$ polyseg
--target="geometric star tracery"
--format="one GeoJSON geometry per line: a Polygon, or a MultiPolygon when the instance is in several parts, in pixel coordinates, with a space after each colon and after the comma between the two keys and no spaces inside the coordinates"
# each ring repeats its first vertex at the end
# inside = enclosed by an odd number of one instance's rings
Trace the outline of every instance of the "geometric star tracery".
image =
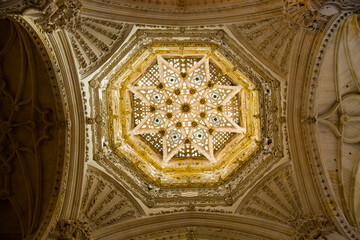
{"type": "Polygon", "coordinates": [[[216,162],[214,154],[214,132],[245,133],[245,129],[240,127],[224,110],[228,102],[241,90],[241,86],[233,86],[223,85],[211,79],[209,69],[209,58],[205,56],[193,66],[185,72],[182,72],[159,55],[157,59],[159,74],[159,78],[156,85],[142,86],[130,85],[129,88],[150,110],[135,128],[130,133],[134,135],[158,133],[162,136],[162,140],[163,164],[167,163],[174,155],[187,145],[191,145],[208,159],[212,163],[216,162]]]}

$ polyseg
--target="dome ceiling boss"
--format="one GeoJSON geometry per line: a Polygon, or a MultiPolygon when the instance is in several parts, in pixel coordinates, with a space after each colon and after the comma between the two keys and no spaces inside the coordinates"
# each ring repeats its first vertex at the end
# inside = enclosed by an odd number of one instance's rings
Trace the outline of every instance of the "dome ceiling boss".
{"type": "Polygon", "coordinates": [[[259,99],[255,84],[250,81],[222,54],[216,50],[216,45],[200,43],[160,43],[144,47],[138,51],[110,81],[107,94],[110,100],[111,116],[109,120],[109,129],[112,139],[113,152],[130,160],[143,176],[152,182],[160,186],[174,187],[187,186],[214,186],[226,181],[246,162],[258,151],[260,136],[260,119],[253,117],[259,114],[259,99]]]}
{"type": "MultiPolygon", "coordinates": [[[[227,80],[227,85],[223,85],[221,81],[212,81],[210,74],[210,62],[209,58],[205,56],[199,60],[191,58],[186,61],[183,59],[171,59],[181,63],[190,62],[195,64],[185,72],[182,72],[158,54],[157,61],[159,76],[154,82],[150,81],[146,82],[142,81],[128,87],[146,106],[149,110],[144,117],[129,133],[133,135],[150,134],[159,134],[162,144],[163,166],[183,149],[193,149],[203,156],[212,163],[216,162],[214,151],[214,144],[220,144],[216,139],[215,132],[224,133],[235,133],[244,134],[247,130],[239,126],[238,118],[240,110],[237,99],[230,101],[240,95],[241,86],[232,86],[231,82],[227,80]]],[[[190,154],[185,159],[192,158],[190,154]]]]}

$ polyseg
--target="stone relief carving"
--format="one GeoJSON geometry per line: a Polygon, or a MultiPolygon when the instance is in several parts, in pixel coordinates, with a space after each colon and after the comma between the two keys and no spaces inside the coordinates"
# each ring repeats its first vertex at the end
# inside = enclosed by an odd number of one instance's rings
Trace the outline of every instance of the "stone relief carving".
{"type": "Polygon", "coordinates": [[[38,0],[24,0],[14,6],[12,6],[4,9],[0,9],[0,15],[3,16],[17,14],[21,14],[33,18],[35,22],[41,27],[44,32],[50,33],[58,29],[70,29],[76,26],[77,21],[82,4],[80,0],[54,0],[50,1],[38,0]]]}
{"type": "Polygon", "coordinates": [[[80,10],[82,5],[80,0],[59,0],[57,1],[52,1],[40,9],[42,16],[38,18],[34,21],[41,26],[44,31],[50,33],[58,29],[74,29],[77,23],[80,10]]]}
{"type": "Polygon", "coordinates": [[[87,222],[81,221],[65,220],[61,220],[57,222],[55,227],[50,234],[49,233],[48,239],[59,240],[57,239],[66,240],[88,240],[92,239],[92,231],[89,226],[87,222]]]}
{"type": "Polygon", "coordinates": [[[311,29],[314,29],[318,27],[318,23],[320,19],[320,15],[319,10],[321,5],[323,1],[321,0],[320,1],[314,0],[283,0],[284,12],[287,17],[301,26],[311,29]]]}
{"type": "Polygon", "coordinates": [[[295,229],[294,239],[327,239],[327,236],[335,232],[335,228],[333,224],[329,219],[322,215],[316,215],[314,216],[304,216],[291,223],[291,224],[295,229]]]}

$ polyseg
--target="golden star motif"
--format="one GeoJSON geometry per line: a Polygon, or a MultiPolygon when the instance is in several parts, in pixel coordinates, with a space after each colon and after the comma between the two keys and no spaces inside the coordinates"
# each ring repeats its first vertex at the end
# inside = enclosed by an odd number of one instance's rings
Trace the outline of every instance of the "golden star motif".
{"type": "Polygon", "coordinates": [[[163,149],[163,161],[165,165],[178,151],[185,147],[186,144],[190,144],[208,159],[211,163],[215,163],[216,159],[214,155],[213,136],[214,132],[227,132],[240,133],[244,134],[246,130],[242,128],[229,116],[222,110],[226,108],[226,104],[241,90],[241,86],[235,86],[221,85],[211,80],[209,69],[209,58],[205,56],[187,71],[183,72],[176,68],[162,57],[158,54],[157,59],[159,74],[159,84],[152,86],[142,86],[130,85],[129,88],[137,97],[143,101],[150,110],[137,126],[129,133],[135,135],[155,133],[159,133],[162,135],[163,149]]]}

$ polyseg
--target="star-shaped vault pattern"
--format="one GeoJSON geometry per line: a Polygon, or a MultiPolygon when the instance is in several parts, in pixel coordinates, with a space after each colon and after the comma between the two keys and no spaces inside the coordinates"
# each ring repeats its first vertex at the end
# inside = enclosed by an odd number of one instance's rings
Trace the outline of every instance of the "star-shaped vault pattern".
{"type": "Polygon", "coordinates": [[[210,72],[210,59],[206,56],[200,59],[192,61],[193,65],[186,70],[180,65],[172,64],[161,56],[157,55],[157,62],[158,73],[154,81],[148,81],[145,85],[141,80],[129,86],[130,91],[139,99],[142,101],[148,110],[146,114],[141,120],[129,133],[133,135],[152,134],[160,134],[162,142],[162,156],[164,165],[170,160],[180,151],[187,146],[191,146],[204,156],[212,163],[216,163],[216,158],[214,152],[217,133],[224,133],[244,134],[246,130],[240,126],[234,120],[233,114],[229,113],[228,109],[232,99],[241,91],[242,87],[240,86],[225,84],[217,79],[212,79],[210,72]]]}

